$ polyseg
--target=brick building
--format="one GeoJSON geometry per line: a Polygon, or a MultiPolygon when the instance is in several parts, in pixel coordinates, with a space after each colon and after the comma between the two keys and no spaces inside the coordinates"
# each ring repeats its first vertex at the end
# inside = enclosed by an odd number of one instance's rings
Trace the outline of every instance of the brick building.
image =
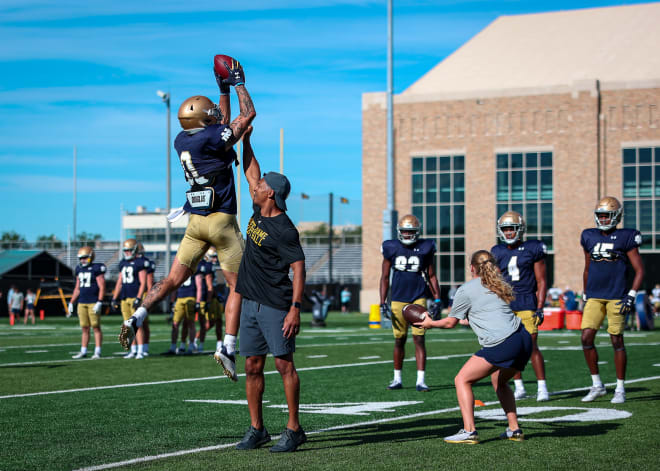
{"type": "MultiPolygon", "coordinates": [[[[561,287],[569,285],[581,291],[584,256],[579,241],[581,230],[594,226],[593,209],[600,196],[616,196],[624,205],[624,226],[641,229],[645,240],[641,250],[647,272],[645,287],[660,280],[654,261],[660,260],[660,101],[660,27],[660,3],[500,17],[394,99],[395,208],[400,216],[413,212],[422,222],[423,237],[436,239],[438,250],[435,267],[444,292],[469,278],[468,257],[474,250],[491,247],[496,241],[496,217],[510,208],[521,212],[528,224],[527,236],[544,240],[549,248],[548,268],[550,281],[561,287]]],[[[386,204],[386,93],[363,94],[363,270],[361,310],[377,302],[381,262],[382,217],[386,204]]]]}

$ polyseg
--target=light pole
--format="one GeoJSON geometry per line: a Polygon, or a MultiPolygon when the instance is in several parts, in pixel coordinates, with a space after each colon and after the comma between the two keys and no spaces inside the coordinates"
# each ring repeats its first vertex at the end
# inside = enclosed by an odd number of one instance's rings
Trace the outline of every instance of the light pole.
{"type": "MultiPolygon", "coordinates": [[[[167,150],[166,177],[167,181],[166,186],[166,213],[169,214],[171,207],[171,170],[170,166],[171,158],[171,149],[170,138],[171,132],[170,125],[170,92],[166,93],[158,89],[157,94],[167,106],[167,150]]],[[[171,232],[171,228],[169,220],[166,220],[165,245],[165,255],[166,273],[169,269],[171,264],[170,256],[171,232]]]]}

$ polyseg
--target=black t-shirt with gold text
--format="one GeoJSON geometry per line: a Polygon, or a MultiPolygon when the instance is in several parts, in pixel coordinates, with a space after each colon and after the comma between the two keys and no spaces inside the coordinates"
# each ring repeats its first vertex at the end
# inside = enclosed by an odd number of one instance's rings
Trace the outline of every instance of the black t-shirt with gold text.
{"type": "Polygon", "coordinates": [[[245,251],[242,258],[239,270],[236,291],[245,298],[281,310],[289,310],[292,303],[292,295],[293,291],[292,282],[288,276],[290,265],[295,262],[306,259],[300,243],[298,231],[285,212],[273,217],[261,217],[259,206],[254,205],[254,213],[249,222],[246,234],[247,238],[245,251]]]}

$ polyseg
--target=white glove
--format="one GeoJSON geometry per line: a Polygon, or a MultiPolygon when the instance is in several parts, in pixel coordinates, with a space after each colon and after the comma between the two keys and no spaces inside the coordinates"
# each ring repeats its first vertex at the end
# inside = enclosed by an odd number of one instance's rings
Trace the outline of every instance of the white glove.
{"type": "Polygon", "coordinates": [[[68,311],[66,315],[67,318],[71,317],[74,311],[74,308],[73,303],[69,302],[68,305],[68,311]]]}
{"type": "Polygon", "coordinates": [[[93,313],[99,315],[97,314],[101,313],[102,307],[102,302],[98,301],[94,304],[93,309],[93,313]]]}

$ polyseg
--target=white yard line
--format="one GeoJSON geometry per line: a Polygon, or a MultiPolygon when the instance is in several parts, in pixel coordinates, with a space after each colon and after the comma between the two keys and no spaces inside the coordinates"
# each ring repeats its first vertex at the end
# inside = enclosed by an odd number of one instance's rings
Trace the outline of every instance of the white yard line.
{"type": "MultiPolygon", "coordinates": [[[[169,458],[186,455],[229,448],[234,447],[238,442],[230,443],[186,450],[181,450],[173,452],[147,456],[118,462],[97,465],[88,467],[80,468],[74,471],[97,471],[148,462],[169,458]]],[[[361,427],[391,422],[413,419],[415,418],[459,411],[459,407],[447,408],[393,417],[384,418],[349,424],[339,425],[306,432],[307,435],[314,435],[334,431],[361,427]]],[[[551,392],[552,395],[564,394],[564,393],[588,390],[590,387],[582,387],[560,391],[551,392]]],[[[652,376],[654,377],[640,378],[625,381],[628,383],[635,383],[660,379],[660,376],[652,376]]],[[[499,404],[498,400],[484,403],[484,407],[499,404]]],[[[617,383],[609,383],[605,386],[613,386],[617,383]]],[[[279,436],[272,436],[273,440],[279,439],[279,436]]]]}

